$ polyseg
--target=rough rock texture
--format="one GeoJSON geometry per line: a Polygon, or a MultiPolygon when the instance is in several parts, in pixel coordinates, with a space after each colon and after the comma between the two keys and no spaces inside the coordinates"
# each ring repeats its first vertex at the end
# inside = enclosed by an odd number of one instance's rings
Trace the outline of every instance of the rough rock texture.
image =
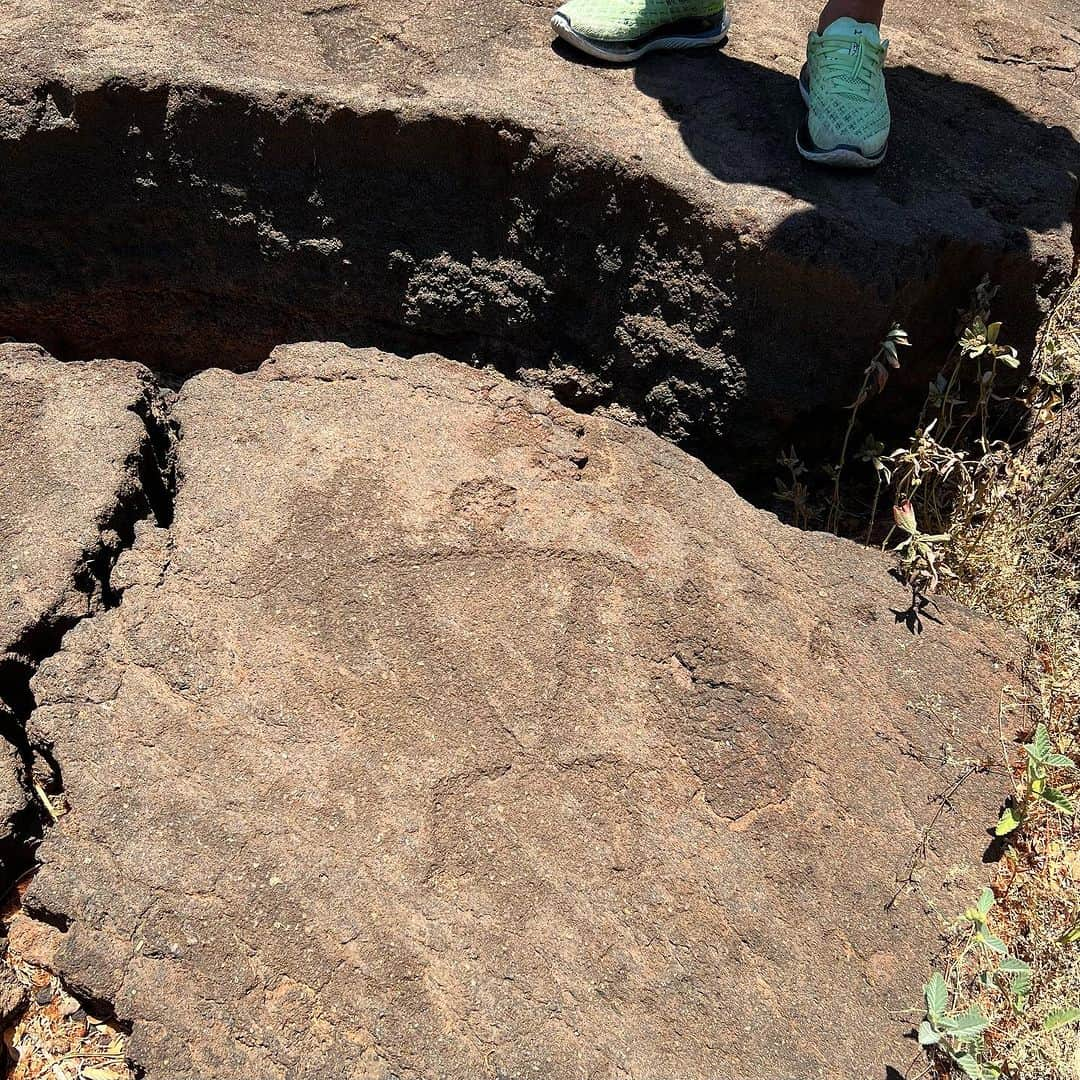
{"type": "Polygon", "coordinates": [[[699,463],[644,430],[571,413],[538,393],[429,355],[412,362],[333,344],[283,347],[254,376],[208,371],[185,383],[177,404],[180,485],[171,530],[143,523],[112,574],[123,603],[77,625],[35,676],[32,733],[61,762],[72,811],[47,833],[26,905],[49,921],[50,961],[68,982],[134,1025],[129,1049],[149,1080],[201,1078],[569,1078],[631,1076],[649,1080],[879,1078],[913,1054],[900,1040],[941,923],[973,895],[985,833],[1010,779],[977,767],[994,756],[1000,664],[1011,650],[992,627],[951,606],[921,638],[910,635],[893,612],[907,602],[880,559],[845,542],[789,529],[750,507],[699,463]]]}
{"type": "Polygon", "coordinates": [[[8,864],[11,860],[11,841],[19,831],[21,822],[26,818],[30,801],[27,772],[19,750],[13,743],[6,741],[8,731],[14,732],[15,718],[5,709],[0,715],[5,731],[5,740],[0,742],[0,888],[9,884],[8,864]]]}
{"type": "Polygon", "coordinates": [[[0,889],[7,888],[11,833],[18,830],[27,810],[27,752],[20,725],[33,705],[27,683],[37,661],[57,648],[64,631],[107,601],[108,571],[132,518],[146,511],[142,477],[150,440],[145,420],[153,409],[148,373],[137,365],[111,362],[63,365],[34,346],[0,344],[0,751],[0,889]]]}
{"type": "Polygon", "coordinates": [[[0,1024],[5,1030],[8,1025],[16,1020],[26,1002],[27,995],[24,988],[15,975],[13,970],[3,965],[4,954],[3,950],[4,944],[0,940],[0,1024]]]}
{"type": "Polygon", "coordinates": [[[801,109],[795,82],[816,3],[741,2],[728,50],[699,57],[651,57],[630,71],[591,65],[551,48],[550,3],[269,0],[38,0],[8,4],[0,15],[0,170],[6,179],[0,197],[0,332],[42,342],[64,357],[116,355],[186,371],[210,364],[255,367],[282,340],[325,339],[488,362],[554,388],[573,405],[620,404],[645,417],[653,428],[704,452],[731,477],[771,481],[777,447],[824,438],[823,411],[848,404],[870,353],[893,318],[902,321],[916,342],[874,428],[907,423],[952,333],[955,313],[985,271],[1005,286],[996,312],[1022,349],[1074,261],[1080,28],[1073,0],[1036,0],[1022,8],[978,0],[938,7],[914,0],[889,3],[895,146],[887,167],[870,176],[836,175],[803,165],[792,144],[801,109]]]}

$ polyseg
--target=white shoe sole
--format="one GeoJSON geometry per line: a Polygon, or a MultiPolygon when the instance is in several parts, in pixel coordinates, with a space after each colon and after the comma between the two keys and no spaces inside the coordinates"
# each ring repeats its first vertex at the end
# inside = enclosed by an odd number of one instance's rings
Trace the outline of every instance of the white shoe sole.
{"type": "MultiPolygon", "coordinates": [[[[809,136],[808,124],[805,119],[796,132],[795,141],[798,152],[804,159],[818,164],[853,169],[869,169],[878,167],[885,159],[888,147],[887,141],[878,154],[872,157],[863,154],[858,148],[850,146],[842,146],[827,150],[817,147],[809,136]]],[[[805,66],[798,80],[800,93],[808,111],[810,107],[810,96],[809,89],[805,81],[806,71],[805,66]]]]}
{"type": "Polygon", "coordinates": [[[652,51],[697,49],[720,45],[727,37],[730,26],[730,15],[726,10],[723,15],[697,32],[688,33],[657,31],[654,36],[627,42],[610,42],[588,37],[575,31],[567,17],[558,11],[551,19],[551,27],[559,37],[577,49],[594,58],[614,63],[630,63],[652,51]]]}

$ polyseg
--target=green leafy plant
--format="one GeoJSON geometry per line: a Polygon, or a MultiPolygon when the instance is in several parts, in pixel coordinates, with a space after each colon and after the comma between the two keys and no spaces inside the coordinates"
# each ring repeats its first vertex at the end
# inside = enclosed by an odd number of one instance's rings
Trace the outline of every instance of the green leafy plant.
{"type": "Polygon", "coordinates": [[[1000,938],[990,933],[987,923],[988,915],[994,904],[995,900],[992,890],[988,888],[984,888],[976,904],[966,909],[963,917],[972,924],[973,932],[973,942],[984,947],[991,952],[1003,956],[1007,955],[1007,948],[1000,938]]]}
{"type": "Polygon", "coordinates": [[[1032,968],[1026,962],[1010,954],[1004,941],[989,929],[989,915],[996,902],[993,891],[988,887],[984,887],[976,903],[964,911],[962,920],[969,924],[970,937],[957,959],[962,960],[972,949],[979,949],[997,965],[996,969],[982,969],[981,978],[983,985],[990,986],[996,983],[1000,985],[1015,1011],[1023,1011],[1031,988],[1032,978],[1032,968]]]}
{"type": "Polygon", "coordinates": [[[905,447],[898,448],[886,457],[896,506],[910,504],[924,526],[917,543],[908,538],[902,551],[912,557],[902,569],[916,571],[909,583],[917,590],[935,591],[944,577],[951,577],[1002,502],[1010,476],[1012,449],[1007,441],[991,436],[1015,396],[999,397],[998,380],[1001,368],[1017,369],[1019,362],[1015,349],[1000,343],[1001,322],[990,322],[989,309],[996,290],[985,278],[975,291],[969,308],[961,314],[957,342],[943,368],[930,384],[916,429],[905,447]]]}
{"type": "MultiPolygon", "coordinates": [[[[958,926],[965,929],[964,944],[947,970],[957,985],[957,997],[961,996],[961,988],[969,986],[972,966],[977,973],[974,983],[984,999],[1005,998],[1015,1016],[1024,1013],[1033,984],[1033,968],[1025,961],[1010,954],[1005,942],[989,928],[990,916],[996,902],[994,892],[986,886],[975,903],[964,911],[958,926]],[[971,956],[975,964],[965,961],[971,956]]],[[[918,1041],[932,1057],[943,1058],[953,1068],[973,1080],[996,1080],[1003,1075],[1003,1065],[990,1061],[985,1032],[992,1031],[1001,1018],[990,1017],[980,1004],[972,1002],[966,1008],[950,1007],[951,994],[946,976],[935,971],[924,988],[925,1016],[918,1029],[918,1041]]]]}
{"type": "Polygon", "coordinates": [[[899,348],[911,346],[907,333],[897,324],[893,324],[864,371],[862,383],[853,403],[848,407],[850,414],[838,461],[834,464],[825,466],[825,472],[833,483],[828,501],[827,530],[838,534],[841,514],[841,477],[847,461],[848,450],[860,407],[869,399],[884,390],[891,370],[900,369],[899,348]]]}
{"type": "Polygon", "coordinates": [[[939,972],[934,972],[924,988],[926,1015],[918,1030],[918,1042],[930,1051],[943,1053],[961,1072],[972,1080],[995,1080],[1001,1073],[996,1067],[980,1060],[984,1051],[982,1036],[991,1023],[977,1005],[958,1013],[949,1012],[949,991],[944,976],[939,972]]]}
{"type": "Polygon", "coordinates": [[[1026,1007],[1028,997],[1031,991],[1033,974],[1031,966],[1021,959],[1007,955],[1001,963],[999,973],[1006,978],[1006,991],[1013,1009],[1018,1013],[1022,1013],[1026,1007]]]}
{"type": "Polygon", "coordinates": [[[1075,764],[1072,759],[1054,750],[1045,724],[1038,723],[1032,742],[1024,745],[1027,759],[1019,794],[1003,812],[995,828],[995,834],[1000,837],[1011,834],[1023,824],[1032,806],[1041,802],[1068,816],[1075,815],[1075,807],[1071,799],[1059,789],[1048,784],[1049,769],[1075,769],[1075,764]]]}

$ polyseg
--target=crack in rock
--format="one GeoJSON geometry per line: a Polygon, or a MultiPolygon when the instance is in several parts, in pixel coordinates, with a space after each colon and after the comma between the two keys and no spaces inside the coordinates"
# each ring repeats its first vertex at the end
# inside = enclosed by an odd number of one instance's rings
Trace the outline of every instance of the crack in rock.
{"type": "MultiPolygon", "coordinates": [[[[54,747],[33,737],[31,727],[37,703],[30,684],[40,666],[61,651],[78,626],[120,603],[123,595],[111,578],[116,561],[133,541],[138,523],[149,518],[166,526],[172,517],[173,453],[166,397],[145,370],[131,364],[108,363],[61,365],[34,346],[0,345],[0,444],[5,464],[5,489],[0,499],[0,551],[3,557],[2,583],[11,603],[0,632],[0,716],[3,744],[10,748],[0,778],[13,786],[6,821],[0,823],[0,891],[8,907],[4,925],[11,930],[14,897],[22,895],[35,868],[35,853],[48,826],[69,811],[54,747]]],[[[28,955],[13,952],[2,971],[3,1020],[9,1024],[25,1007],[28,988],[36,993],[30,1009],[61,999],[64,990],[55,979],[42,982],[28,955]]],[[[32,950],[31,942],[50,927],[64,933],[70,920],[42,908],[31,912],[41,928],[22,935],[20,947],[32,950]]],[[[98,1002],[95,1015],[108,1017],[112,1008],[98,1002]]],[[[33,1026],[29,1013],[18,1024],[33,1026]]]]}

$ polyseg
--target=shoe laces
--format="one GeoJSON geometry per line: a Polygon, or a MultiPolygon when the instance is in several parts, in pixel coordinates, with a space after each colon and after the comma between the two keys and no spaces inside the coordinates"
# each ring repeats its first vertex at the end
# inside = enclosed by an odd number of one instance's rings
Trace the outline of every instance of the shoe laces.
{"type": "Polygon", "coordinates": [[[879,45],[861,35],[830,35],[818,38],[816,43],[820,58],[818,74],[828,81],[831,91],[847,97],[868,100],[874,91],[876,77],[883,64],[889,42],[884,40],[879,45]]]}

